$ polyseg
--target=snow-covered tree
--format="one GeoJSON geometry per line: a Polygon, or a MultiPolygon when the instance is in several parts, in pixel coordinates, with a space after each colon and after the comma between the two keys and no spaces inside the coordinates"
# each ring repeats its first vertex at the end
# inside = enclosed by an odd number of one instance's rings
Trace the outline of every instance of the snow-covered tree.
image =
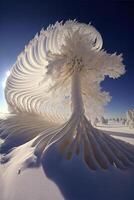
{"type": "Polygon", "coordinates": [[[126,116],[126,125],[130,128],[134,128],[134,109],[131,109],[127,111],[126,116]]]}
{"type": "Polygon", "coordinates": [[[100,120],[102,124],[106,124],[104,125],[108,124],[108,119],[107,119],[102,116],[101,116],[100,120]]]}
{"type": "Polygon", "coordinates": [[[118,124],[120,120],[117,116],[116,122],[117,121],[118,124]]]}
{"type": "Polygon", "coordinates": [[[98,122],[99,124],[99,119],[96,117],[93,124],[95,125],[93,126],[97,126],[98,122]]]}
{"type": "Polygon", "coordinates": [[[21,170],[28,167],[39,166],[44,158],[44,154],[49,147],[54,144],[60,148],[64,158],[71,159],[74,154],[83,154],[83,158],[90,170],[117,168],[123,169],[131,165],[134,160],[129,154],[132,150],[131,146],[106,134],[92,126],[91,120],[98,116],[102,115],[103,108],[111,98],[107,92],[102,91],[100,84],[107,76],[114,79],[119,77],[126,71],[122,62],[122,55],[110,54],[105,51],[102,47],[103,43],[102,38],[98,31],[93,26],[73,21],[68,21],[64,23],[57,23],[47,28],[47,30],[41,30],[40,35],[37,34],[33,40],[26,46],[24,51],[18,56],[17,60],[12,69],[6,83],[5,94],[7,102],[10,108],[10,112],[15,114],[0,122],[1,130],[1,137],[5,139],[1,146],[0,152],[4,154],[3,162],[9,160],[13,156],[12,152],[13,148],[29,141],[29,151],[26,155],[22,157],[19,173],[20,174],[21,170]]]}
{"type": "Polygon", "coordinates": [[[126,125],[126,123],[127,119],[125,118],[122,119],[122,124],[125,125],[126,125]]]}

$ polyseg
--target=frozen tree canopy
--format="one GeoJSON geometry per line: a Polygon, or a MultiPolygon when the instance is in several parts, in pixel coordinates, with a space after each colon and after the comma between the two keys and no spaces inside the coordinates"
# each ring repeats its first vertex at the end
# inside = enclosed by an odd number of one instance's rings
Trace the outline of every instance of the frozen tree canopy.
{"type": "Polygon", "coordinates": [[[1,130],[0,135],[4,141],[1,147],[0,151],[4,156],[1,162],[3,163],[9,161],[13,155],[14,148],[31,140],[30,153],[24,158],[22,168],[29,167],[38,166],[42,163],[42,158],[46,150],[53,144],[57,145],[66,159],[71,159],[74,154],[79,155],[81,150],[84,160],[88,167],[93,170],[102,169],[108,169],[112,167],[123,169],[132,166],[134,159],[134,147],[129,144],[113,138],[99,130],[95,129],[91,124],[91,119],[102,113],[104,105],[111,100],[108,93],[103,91],[100,86],[101,81],[107,76],[111,78],[117,78],[125,73],[125,69],[122,60],[122,55],[110,54],[105,51],[102,47],[103,43],[100,33],[91,25],[68,20],[64,23],[57,22],[53,25],[49,26],[46,30],[42,29],[39,35],[37,34],[33,40],[31,40],[24,50],[18,57],[16,62],[11,69],[10,74],[6,82],[5,95],[10,111],[11,115],[0,122],[1,130]]]}
{"type": "Polygon", "coordinates": [[[100,113],[103,107],[110,99],[108,93],[101,91],[100,82],[104,80],[105,76],[116,78],[123,74],[125,71],[122,62],[122,56],[114,54],[111,55],[105,52],[102,48],[102,40],[101,35],[97,32],[95,28],[90,25],[83,24],[72,21],[67,21],[65,24],[56,22],[56,24],[48,27],[47,30],[41,30],[40,35],[37,34],[33,40],[26,46],[24,51],[19,56],[11,71],[11,74],[7,82],[5,93],[7,101],[14,112],[21,112],[36,113],[40,115],[48,114],[51,117],[59,118],[59,114],[66,115],[60,102],[64,102],[66,106],[66,110],[71,112],[70,107],[71,100],[70,96],[71,78],[75,69],[78,68],[81,81],[81,90],[84,101],[86,111],[88,116],[91,117],[96,113],[100,113]],[[69,97],[66,101],[65,97],[69,97]]]}

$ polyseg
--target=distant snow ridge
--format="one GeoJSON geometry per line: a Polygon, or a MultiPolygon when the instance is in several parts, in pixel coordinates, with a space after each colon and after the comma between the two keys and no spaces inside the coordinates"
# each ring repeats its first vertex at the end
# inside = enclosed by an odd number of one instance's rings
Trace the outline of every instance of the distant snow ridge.
{"type": "Polygon", "coordinates": [[[64,23],[57,22],[53,25],[49,26],[46,31],[42,29],[39,35],[37,34],[33,40],[31,40],[24,50],[18,57],[16,62],[13,66],[6,83],[5,95],[10,111],[12,115],[0,121],[0,136],[4,141],[1,146],[0,152],[4,155],[0,163],[8,162],[14,154],[14,148],[27,142],[32,141],[28,156],[23,157],[24,161],[22,167],[18,172],[19,174],[23,168],[32,167],[36,167],[41,164],[44,153],[52,144],[56,144],[66,159],[71,159],[73,155],[82,153],[85,162],[90,170],[105,169],[114,168],[125,169],[132,166],[134,162],[134,147],[129,144],[113,138],[99,130],[95,129],[91,124],[91,120],[102,114],[103,107],[110,99],[109,94],[101,90],[100,83],[107,75],[111,78],[117,78],[125,72],[124,66],[122,62],[122,56],[115,53],[110,55],[102,49],[102,39],[100,34],[93,26],[68,20],[64,23]]]}

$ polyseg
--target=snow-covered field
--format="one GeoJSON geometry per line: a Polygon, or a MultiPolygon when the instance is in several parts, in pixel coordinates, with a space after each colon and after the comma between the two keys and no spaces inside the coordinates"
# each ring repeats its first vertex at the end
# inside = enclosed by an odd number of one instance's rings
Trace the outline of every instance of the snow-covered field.
{"type": "Polygon", "coordinates": [[[100,130],[105,130],[108,134],[114,137],[130,143],[133,144],[134,144],[134,129],[131,129],[126,126],[125,126],[121,124],[115,123],[117,124],[104,125],[106,126],[102,125],[101,125],[96,128],[102,129],[100,130]]]}
{"type": "MultiPolygon", "coordinates": [[[[42,167],[35,169],[28,169],[24,171],[18,175],[18,171],[21,160],[21,155],[26,153],[26,144],[21,147],[19,147],[15,157],[16,163],[14,162],[10,163],[10,167],[8,170],[8,166],[4,165],[0,166],[0,200],[61,200],[65,199],[70,200],[110,200],[134,200],[134,193],[133,189],[134,183],[134,169],[124,170],[125,171],[111,169],[107,171],[99,171],[97,172],[91,171],[81,162],[81,158],[76,156],[70,161],[65,160],[63,157],[59,156],[55,148],[51,149],[47,152],[44,165],[44,171],[42,167]]],[[[112,124],[108,126],[101,125],[97,128],[104,130],[112,136],[128,142],[134,145],[134,129],[128,129],[127,127],[117,124],[112,124]]]]}

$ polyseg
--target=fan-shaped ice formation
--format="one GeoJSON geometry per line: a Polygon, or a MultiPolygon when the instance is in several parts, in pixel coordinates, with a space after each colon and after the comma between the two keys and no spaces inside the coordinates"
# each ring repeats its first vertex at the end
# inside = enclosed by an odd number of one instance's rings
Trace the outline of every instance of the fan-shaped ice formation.
{"type": "Polygon", "coordinates": [[[18,57],[16,62],[12,68],[6,83],[5,94],[12,115],[0,121],[1,130],[0,137],[4,139],[0,152],[6,155],[2,159],[3,163],[9,161],[12,154],[10,152],[13,148],[31,140],[32,142],[30,154],[25,158],[23,167],[37,166],[41,163],[42,157],[48,147],[55,143],[67,159],[71,159],[73,155],[82,152],[84,160],[90,169],[107,169],[111,167],[116,167],[122,169],[133,165],[134,159],[134,147],[127,143],[117,140],[94,128],[91,124],[91,120],[101,113],[105,104],[110,100],[108,93],[101,91],[100,82],[104,80],[105,76],[116,78],[123,74],[125,71],[121,55],[111,54],[106,53],[102,48],[102,39],[100,34],[94,27],[89,24],[88,25],[74,21],[67,21],[63,23],[56,22],[56,24],[48,27],[46,31],[42,29],[39,35],[37,34],[33,40],[29,42],[25,49],[18,57]]]}

